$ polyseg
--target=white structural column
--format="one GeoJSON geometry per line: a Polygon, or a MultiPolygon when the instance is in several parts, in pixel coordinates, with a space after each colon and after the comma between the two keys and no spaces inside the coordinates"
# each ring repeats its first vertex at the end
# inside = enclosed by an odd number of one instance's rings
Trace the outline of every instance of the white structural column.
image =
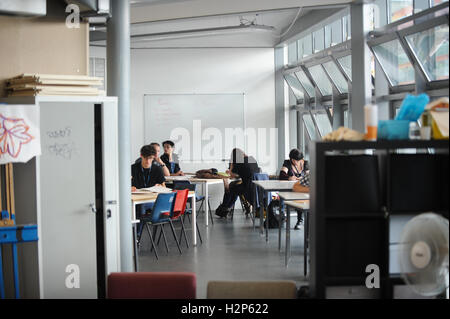
{"type": "Polygon", "coordinates": [[[119,155],[119,190],[120,212],[120,246],[121,268],[122,272],[133,272],[133,261],[132,254],[133,250],[131,216],[131,185],[130,176],[131,172],[130,167],[131,160],[130,155],[131,148],[130,143],[130,7],[129,0],[115,0],[111,2],[111,11],[112,15],[107,24],[107,68],[108,72],[107,81],[108,96],[118,96],[118,113],[119,123],[118,127],[119,135],[119,155]]]}
{"type": "MultiPolygon", "coordinates": [[[[378,98],[389,95],[389,83],[387,78],[383,71],[381,66],[377,59],[375,59],[375,95],[378,99],[377,103],[378,107],[378,120],[388,120],[395,115],[389,113],[391,112],[389,102],[378,98]]],[[[374,16],[375,20],[375,28],[381,27],[387,24],[387,15],[388,17],[386,1],[384,0],[376,0],[374,3],[375,8],[375,12],[374,16]]]]}
{"type": "Polygon", "coordinates": [[[285,54],[284,52],[285,48],[281,46],[275,48],[275,116],[275,126],[277,129],[278,154],[277,163],[277,167],[281,167],[284,160],[285,159],[288,136],[286,136],[286,126],[287,116],[288,112],[286,112],[286,96],[284,83],[284,79],[282,74],[284,65],[284,58],[285,54]]]}
{"type": "Polygon", "coordinates": [[[371,75],[371,57],[370,50],[366,42],[367,37],[369,30],[369,13],[370,5],[358,1],[351,4],[351,37],[352,59],[352,90],[350,107],[349,126],[357,131],[364,132],[364,105],[371,103],[372,94],[371,75]]]}

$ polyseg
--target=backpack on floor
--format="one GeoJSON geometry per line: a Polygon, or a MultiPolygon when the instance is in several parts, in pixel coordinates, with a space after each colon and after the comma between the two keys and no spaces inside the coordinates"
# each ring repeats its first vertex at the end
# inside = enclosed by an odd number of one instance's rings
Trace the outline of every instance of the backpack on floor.
{"type": "MultiPolygon", "coordinates": [[[[275,228],[279,228],[280,219],[280,215],[279,213],[281,209],[280,205],[280,201],[279,199],[275,199],[270,202],[270,203],[268,207],[269,225],[269,229],[275,228]]],[[[266,227],[267,223],[267,217],[264,222],[264,227],[266,227]]]]}

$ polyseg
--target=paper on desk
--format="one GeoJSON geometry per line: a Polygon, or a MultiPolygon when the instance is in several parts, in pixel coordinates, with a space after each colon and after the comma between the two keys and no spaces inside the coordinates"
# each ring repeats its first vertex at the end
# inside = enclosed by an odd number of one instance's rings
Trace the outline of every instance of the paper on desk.
{"type": "Polygon", "coordinates": [[[172,189],[160,186],[154,186],[152,187],[139,189],[139,191],[149,192],[160,193],[171,193],[173,191],[172,189]]]}

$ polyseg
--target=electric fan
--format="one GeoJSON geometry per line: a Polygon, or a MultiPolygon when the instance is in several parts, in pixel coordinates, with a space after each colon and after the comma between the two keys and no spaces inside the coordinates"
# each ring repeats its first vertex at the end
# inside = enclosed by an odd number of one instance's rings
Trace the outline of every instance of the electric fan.
{"type": "Polygon", "coordinates": [[[408,222],[403,229],[401,236],[401,248],[399,256],[400,267],[403,279],[412,290],[421,295],[426,296],[435,296],[440,294],[447,288],[447,299],[448,297],[449,275],[449,221],[445,218],[439,215],[432,213],[424,213],[415,217],[408,222]]]}

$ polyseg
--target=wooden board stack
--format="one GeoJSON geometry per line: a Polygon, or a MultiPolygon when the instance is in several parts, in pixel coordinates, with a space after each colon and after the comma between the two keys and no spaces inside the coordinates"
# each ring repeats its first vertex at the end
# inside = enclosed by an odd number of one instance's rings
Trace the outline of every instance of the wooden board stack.
{"type": "Polygon", "coordinates": [[[99,90],[97,87],[102,85],[102,78],[79,75],[62,75],[40,74],[22,74],[22,75],[6,80],[7,84],[6,88],[8,96],[25,96],[48,95],[77,95],[90,96],[105,95],[104,91],[99,90]]]}

